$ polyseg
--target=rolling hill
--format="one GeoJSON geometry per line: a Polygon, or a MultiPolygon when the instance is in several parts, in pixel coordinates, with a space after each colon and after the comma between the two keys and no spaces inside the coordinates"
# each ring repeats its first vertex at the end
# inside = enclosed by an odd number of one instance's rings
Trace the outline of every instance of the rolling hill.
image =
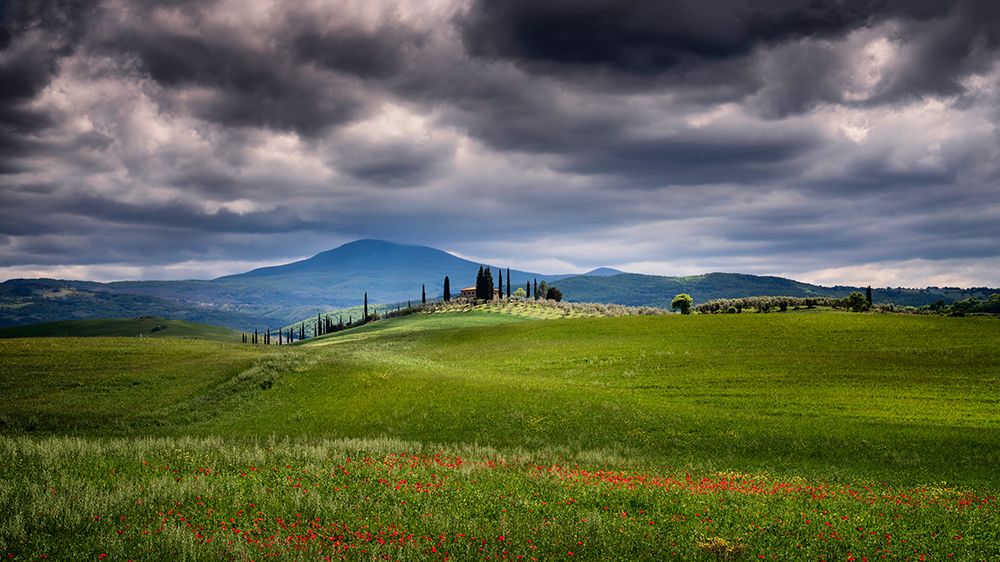
{"type": "MultiPolygon", "coordinates": [[[[359,240],[296,262],[259,269],[209,280],[96,282],[46,279],[13,279],[0,284],[0,327],[73,319],[117,318],[153,315],[160,317],[221,325],[243,330],[283,326],[328,311],[358,306],[367,291],[370,303],[386,304],[420,300],[422,284],[430,299],[440,298],[444,276],[450,276],[452,294],[473,283],[479,264],[431,247],[374,240],[359,240]]],[[[686,291],[698,302],[717,298],[767,295],[778,296],[845,296],[859,287],[823,287],[784,278],[727,273],[674,277],[625,273],[609,268],[599,268],[582,275],[549,275],[511,269],[511,280],[516,288],[536,279],[556,283],[568,301],[667,307],[675,294],[686,291]]],[[[917,306],[942,301],[947,303],[973,295],[984,299],[998,290],[945,288],[918,289],[875,289],[875,301],[917,306]]]]}
{"type": "Polygon", "coordinates": [[[204,339],[227,342],[237,342],[241,340],[241,333],[227,328],[213,325],[145,316],[137,318],[82,320],[71,320],[51,322],[4,328],[0,329],[0,338],[52,337],[175,337],[204,339]]]}
{"type": "Polygon", "coordinates": [[[1000,555],[1000,471],[1000,438],[995,383],[1000,324],[989,318],[844,313],[634,316],[539,321],[474,310],[462,313],[419,314],[377,322],[293,346],[238,345],[181,338],[48,338],[7,340],[0,345],[0,514],[0,551],[13,560],[378,560],[695,560],[997,560],[1000,555]]]}

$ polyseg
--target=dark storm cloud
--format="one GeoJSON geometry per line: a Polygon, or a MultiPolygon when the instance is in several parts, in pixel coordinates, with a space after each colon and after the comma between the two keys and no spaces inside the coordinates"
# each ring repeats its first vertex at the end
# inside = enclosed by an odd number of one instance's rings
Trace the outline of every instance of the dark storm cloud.
{"type": "Polygon", "coordinates": [[[603,73],[611,73],[615,87],[637,87],[628,77],[643,77],[680,87],[702,86],[710,82],[729,85],[733,99],[756,92],[768,84],[759,74],[733,74],[729,61],[737,60],[754,67],[754,55],[789,44],[794,49],[771,78],[778,86],[769,90],[765,113],[775,118],[806,110],[824,102],[847,102],[830,87],[843,79],[841,53],[829,45],[851,33],[891,21],[898,26],[893,38],[908,46],[907,61],[879,85],[879,92],[870,100],[879,104],[927,94],[962,94],[961,78],[992,65],[1000,42],[1000,4],[989,0],[962,0],[951,2],[912,0],[852,0],[769,2],[746,0],[682,0],[671,2],[650,2],[642,0],[517,0],[510,2],[473,1],[471,9],[458,20],[464,44],[471,55],[490,60],[510,60],[530,72],[560,76],[579,82],[592,83],[603,73]]]}
{"type": "Polygon", "coordinates": [[[0,174],[16,173],[22,167],[7,158],[17,156],[37,149],[30,137],[34,132],[54,125],[52,117],[27,106],[50,82],[59,69],[61,59],[73,52],[86,29],[93,7],[92,2],[80,1],[41,1],[34,2],[0,2],[0,96],[0,174]]]}
{"type": "Polygon", "coordinates": [[[1000,118],[1000,4],[991,0],[854,0],[759,2],[748,0],[533,0],[408,3],[404,2],[124,1],[110,2],[0,2],[0,265],[145,264],[296,257],[360,236],[432,243],[477,255],[531,246],[540,264],[555,258],[654,263],[681,256],[690,263],[776,263],[771,271],[844,266],[897,259],[1000,259],[1000,239],[991,227],[1000,207],[997,124],[1000,118]],[[507,231],[484,235],[482,225],[501,220],[507,231]]]}
{"type": "Polygon", "coordinates": [[[121,57],[136,57],[141,72],[146,73],[166,90],[166,99],[178,110],[188,110],[201,118],[227,126],[254,126],[293,131],[306,135],[316,135],[331,125],[348,122],[360,116],[367,106],[361,92],[351,82],[315,73],[310,67],[294,64],[287,54],[279,50],[261,49],[241,44],[243,38],[232,30],[207,30],[200,34],[142,27],[118,32],[100,47],[121,57]],[[184,88],[202,88],[200,95],[186,96],[184,88]]]}
{"type": "Polygon", "coordinates": [[[872,0],[847,0],[832,2],[798,2],[764,3],[747,0],[686,0],[671,2],[648,2],[636,0],[515,0],[509,3],[479,0],[462,20],[464,43],[477,56],[512,59],[527,64],[598,66],[629,73],[656,74],[675,68],[688,58],[721,59],[747,55],[755,46],[804,37],[837,35],[872,22],[877,14],[872,0]]]}

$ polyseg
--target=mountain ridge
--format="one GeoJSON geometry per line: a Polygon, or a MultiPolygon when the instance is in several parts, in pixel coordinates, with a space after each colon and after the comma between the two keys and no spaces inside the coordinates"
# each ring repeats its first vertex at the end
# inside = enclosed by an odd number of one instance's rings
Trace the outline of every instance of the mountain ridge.
{"type": "MultiPolygon", "coordinates": [[[[420,302],[422,285],[429,299],[440,298],[444,276],[448,275],[453,296],[463,287],[473,285],[480,264],[428,246],[361,238],[305,259],[208,280],[95,282],[48,279],[15,279],[0,283],[0,327],[58,320],[156,315],[160,317],[217,324],[243,330],[281,326],[330,310],[360,305],[366,291],[370,303],[420,302]]],[[[536,280],[558,285],[567,300],[669,308],[672,297],[681,292],[691,294],[697,303],[717,298],[752,296],[818,296],[841,297],[863,288],[847,286],[825,287],[782,277],[720,272],[674,277],[630,273],[604,267],[581,274],[548,275],[513,269],[509,270],[514,290],[536,280]]],[[[950,302],[973,295],[984,299],[994,290],[985,288],[966,289],[948,288],[900,289],[874,289],[875,301],[918,306],[941,301],[950,302]]],[[[506,286],[506,269],[492,264],[483,264],[503,272],[506,286]]]]}

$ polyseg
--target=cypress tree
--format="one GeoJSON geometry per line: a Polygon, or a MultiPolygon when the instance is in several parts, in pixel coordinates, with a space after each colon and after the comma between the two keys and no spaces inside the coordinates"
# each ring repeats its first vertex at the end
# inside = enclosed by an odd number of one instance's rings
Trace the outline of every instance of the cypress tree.
{"type": "Polygon", "coordinates": [[[498,295],[501,300],[503,297],[504,292],[503,281],[503,275],[502,270],[498,270],[498,295]]]}
{"type": "Polygon", "coordinates": [[[871,306],[873,303],[873,299],[872,288],[869,284],[866,289],[866,300],[868,305],[871,306]]]}
{"type": "Polygon", "coordinates": [[[531,290],[531,285],[530,281],[526,281],[526,298],[531,298],[532,293],[531,290]]]}
{"type": "Polygon", "coordinates": [[[422,284],[422,304],[426,304],[426,293],[425,286],[426,285],[422,284]]]}
{"type": "Polygon", "coordinates": [[[255,329],[253,337],[253,344],[257,344],[258,342],[258,331],[255,327],[255,329]]]}
{"type": "Polygon", "coordinates": [[[266,329],[265,340],[265,345],[270,345],[270,333],[269,328],[266,329]]]}
{"type": "Polygon", "coordinates": [[[281,329],[279,329],[278,332],[278,345],[283,345],[282,336],[283,334],[281,329]]]}
{"type": "Polygon", "coordinates": [[[482,266],[480,266],[477,274],[476,283],[476,299],[483,299],[485,278],[484,272],[482,266]]]}
{"type": "Polygon", "coordinates": [[[511,291],[510,270],[508,266],[506,274],[507,276],[506,282],[507,280],[507,291],[506,296],[508,300],[510,299],[511,295],[511,291]]]}
{"type": "Polygon", "coordinates": [[[364,313],[363,322],[367,322],[368,320],[368,303],[367,292],[365,292],[364,295],[364,313]]]}
{"type": "Polygon", "coordinates": [[[450,292],[450,281],[447,274],[444,280],[443,293],[443,298],[444,302],[449,302],[451,297],[450,292]]]}
{"type": "Polygon", "coordinates": [[[538,299],[538,287],[537,278],[535,278],[534,281],[534,289],[532,294],[534,295],[533,299],[538,299]]]}

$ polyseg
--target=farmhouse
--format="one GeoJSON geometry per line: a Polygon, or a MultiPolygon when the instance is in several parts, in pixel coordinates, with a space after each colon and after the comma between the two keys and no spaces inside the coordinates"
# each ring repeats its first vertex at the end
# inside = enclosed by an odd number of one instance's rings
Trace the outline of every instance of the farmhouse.
{"type": "MultiPolygon", "coordinates": [[[[460,296],[465,298],[476,299],[476,286],[469,286],[471,287],[462,288],[460,292],[460,296]]],[[[499,289],[494,286],[493,293],[493,299],[497,301],[500,297],[499,289]]]]}

